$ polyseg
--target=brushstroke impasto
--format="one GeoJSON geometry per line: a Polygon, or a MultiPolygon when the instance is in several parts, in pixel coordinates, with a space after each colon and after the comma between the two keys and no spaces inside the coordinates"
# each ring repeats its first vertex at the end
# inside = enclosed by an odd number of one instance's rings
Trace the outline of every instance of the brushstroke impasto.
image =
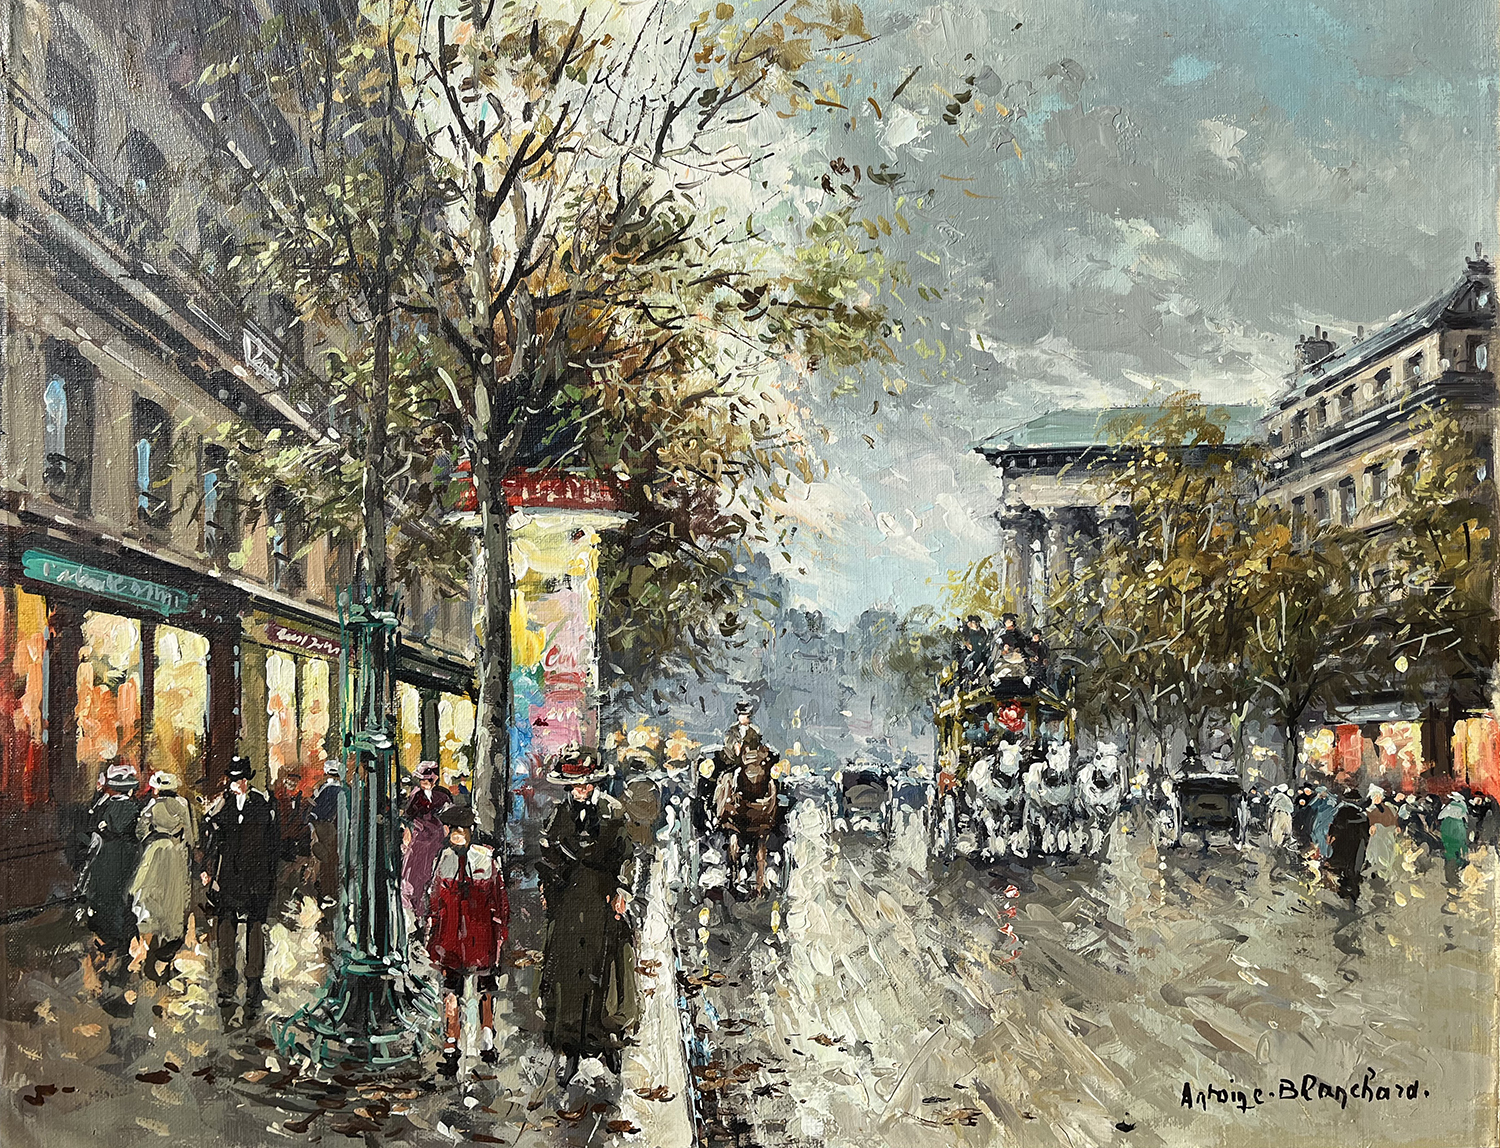
{"type": "Polygon", "coordinates": [[[1495,688],[1496,20],[1493,7],[1402,0],[940,3],[894,0],[6,0],[0,256],[0,1145],[57,1148],[151,1144],[723,1148],[1486,1146],[1500,1144],[1495,886],[1500,873],[1500,727],[1495,688]]]}

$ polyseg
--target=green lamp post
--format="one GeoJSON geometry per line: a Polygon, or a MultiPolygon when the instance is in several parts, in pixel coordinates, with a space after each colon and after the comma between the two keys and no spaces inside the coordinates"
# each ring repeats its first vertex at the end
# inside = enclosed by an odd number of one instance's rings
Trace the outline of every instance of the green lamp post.
{"type": "Polygon", "coordinates": [[[426,1044],[436,1017],[436,1003],[425,983],[414,977],[408,961],[406,927],[399,889],[400,855],[398,761],[391,725],[397,711],[395,666],[399,641],[397,612],[383,592],[363,589],[340,592],[343,761],[343,791],[339,821],[341,893],[331,971],[318,999],[281,1024],[276,1037],[283,1051],[301,1053],[320,1063],[352,1062],[372,1067],[398,1065],[418,1055],[426,1044]]]}

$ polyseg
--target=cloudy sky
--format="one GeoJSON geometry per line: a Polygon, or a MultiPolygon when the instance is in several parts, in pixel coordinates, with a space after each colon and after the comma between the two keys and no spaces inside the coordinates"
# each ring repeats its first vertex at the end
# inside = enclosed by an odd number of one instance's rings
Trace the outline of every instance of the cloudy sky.
{"type": "Polygon", "coordinates": [[[861,162],[900,171],[911,233],[884,242],[913,269],[905,299],[901,396],[868,379],[857,397],[829,398],[834,379],[819,380],[814,411],[834,433],[831,480],[807,492],[792,573],[799,596],[846,620],[874,602],[904,607],[935,600],[943,572],[993,548],[997,485],[971,444],[1049,408],[1147,402],[1154,390],[1193,389],[1216,401],[1265,401],[1281,388],[1295,337],[1321,323],[1338,337],[1410,310],[1456,281],[1476,240],[1495,249],[1495,6],[1410,0],[1120,0],[1034,0],[921,6],[902,0],[871,0],[863,6],[874,41],[857,49],[850,68],[874,85],[880,120],[866,104],[855,131],[822,133],[811,160],[861,162]],[[942,123],[948,95],[970,90],[958,127],[942,123]]]}

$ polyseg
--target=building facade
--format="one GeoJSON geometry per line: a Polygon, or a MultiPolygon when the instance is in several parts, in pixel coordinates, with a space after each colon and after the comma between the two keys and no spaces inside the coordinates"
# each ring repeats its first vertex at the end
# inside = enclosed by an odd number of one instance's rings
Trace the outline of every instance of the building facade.
{"type": "MultiPolygon", "coordinates": [[[[1045,624],[1047,600],[1057,578],[1071,569],[1103,531],[1124,526],[1120,508],[1110,505],[1100,487],[1100,477],[1119,457],[1108,441],[1109,427],[1116,421],[1157,417],[1158,408],[1080,408],[1049,412],[983,440],[975,449],[1000,471],[1003,478],[1002,505],[995,514],[1001,531],[996,560],[1000,566],[1003,597],[1022,618],[1024,624],[1045,624]]],[[[1227,416],[1226,443],[1231,447],[1257,438],[1260,407],[1236,405],[1218,408],[1227,416]]]]}
{"type": "MultiPolygon", "coordinates": [[[[1496,405],[1494,368],[1496,302],[1493,264],[1476,250],[1454,287],[1407,315],[1340,348],[1321,327],[1299,342],[1286,387],[1265,413],[1263,423],[1274,484],[1269,493],[1290,511],[1295,542],[1315,547],[1321,531],[1344,526],[1378,537],[1397,528],[1402,476],[1415,474],[1427,463],[1427,428],[1433,416],[1452,415],[1474,444],[1476,473],[1491,489],[1494,468],[1492,427],[1496,405]]],[[[1465,680],[1450,682],[1442,695],[1413,700],[1389,682],[1318,715],[1307,742],[1314,755],[1338,773],[1449,777],[1497,790],[1493,720],[1485,682],[1465,680]]],[[[1377,568],[1367,572],[1371,608],[1399,611],[1402,588],[1377,568]]],[[[1420,659],[1421,640],[1391,654],[1420,659]]]]}
{"type": "MultiPolygon", "coordinates": [[[[310,788],[339,747],[339,588],[352,577],[352,548],[304,534],[294,499],[276,497],[250,515],[236,498],[235,463],[216,441],[216,429],[236,419],[292,435],[326,434],[328,403],[307,363],[310,342],[284,297],[232,293],[224,277],[237,230],[196,175],[215,148],[214,125],[190,90],[199,69],[172,6],[17,2],[8,5],[3,129],[8,146],[0,215],[0,578],[0,916],[68,895],[84,843],[80,825],[104,761],[125,760],[141,773],[170,769],[200,798],[218,790],[231,755],[249,756],[262,786],[290,777],[310,788]]],[[[419,585],[408,589],[401,678],[426,713],[424,753],[442,743],[441,713],[454,711],[472,690],[471,604],[419,585]]],[[[276,163],[281,143],[274,123],[233,136],[246,164],[276,163]]]]}

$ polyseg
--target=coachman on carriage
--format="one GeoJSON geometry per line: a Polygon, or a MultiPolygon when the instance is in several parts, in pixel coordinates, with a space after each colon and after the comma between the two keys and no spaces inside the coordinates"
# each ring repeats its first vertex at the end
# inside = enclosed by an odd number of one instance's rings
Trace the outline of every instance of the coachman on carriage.
{"type": "Polygon", "coordinates": [[[727,732],[723,746],[712,751],[700,761],[692,818],[701,849],[703,841],[719,836],[727,849],[731,879],[738,881],[742,857],[751,852],[755,857],[755,892],[764,893],[767,881],[767,865],[774,847],[779,845],[784,827],[786,800],[776,776],[780,755],[766,743],[759,729],[750,722],[754,705],[741,702],[736,708],[736,724],[727,732]]]}
{"type": "Polygon", "coordinates": [[[1118,769],[1111,747],[1101,746],[1098,756],[1078,767],[1073,714],[1067,683],[1051,670],[1049,653],[1038,632],[1025,640],[1008,614],[1005,627],[993,643],[977,635],[973,618],[960,633],[959,656],[943,677],[934,710],[938,776],[931,833],[934,852],[947,860],[958,851],[961,841],[973,840],[984,857],[1101,853],[1120,803],[1118,769]]]}

